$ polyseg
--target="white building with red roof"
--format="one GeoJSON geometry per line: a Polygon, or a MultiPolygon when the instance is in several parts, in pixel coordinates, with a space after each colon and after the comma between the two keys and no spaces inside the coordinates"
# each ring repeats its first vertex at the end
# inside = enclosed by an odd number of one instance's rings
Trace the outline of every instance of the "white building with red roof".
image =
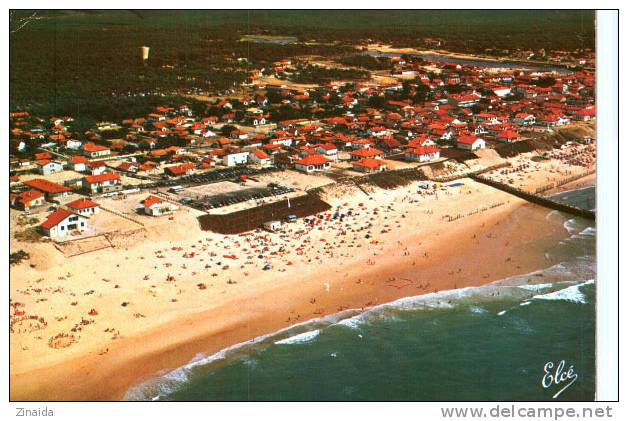
{"type": "Polygon", "coordinates": [[[82,181],[82,185],[84,189],[91,193],[105,193],[117,191],[123,189],[119,174],[115,173],[105,173],[98,175],[92,175],[84,177],[82,181]]]}
{"type": "Polygon", "coordinates": [[[360,172],[367,173],[384,172],[387,168],[387,164],[383,161],[378,159],[368,158],[364,158],[352,162],[353,169],[360,172]]]}
{"type": "Polygon", "coordinates": [[[362,148],[351,152],[351,160],[359,160],[364,158],[379,159],[383,158],[383,153],[381,150],[374,148],[362,148]]]}
{"type": "Polygon", "coordinates": [[[499,142],[512,143],[521,140],[521,136],[518,133],[511,130],[505,130],[503,131],[502,131],[496,135],[496,140],[501,141],[499,142]]]}
{"type": "Polygon", "coordinates": [[[486,145],[485,141],[479,137],[473,136],[459,136],[456,141],[456,146],[460,149],[471,150],[484,149],[486,145]]]}
{"type": "Polygon", "coordinates": [[[419,162],[427,162],[439,159],[440,157],[440,149],[436,147],[431,146],[422,147],[410,148],[405,151],[405,156],[406,160],[410,161],[419,162]]]}
{"type": "Polygon", "coordinates": [[[83,153],[87,156],[91,158],[95,158],[109,155],[111,152],[110,148],[99,145],[92,143],[87,143],[83,145],[83,153]]]}
{"type": "Polygon", "coordinates": [[[65,205],[68,209],[76,213],[81,215],[86,216],[94,215],[98,213],[100,209],[100,205],[92,200],[86,198],[82,198],[77,200],[70,202],[65,205]]]}
{"type": "Polygon", "coordinates": [[[48,201],[52,198],[65,197],[71,192],[70,188],[54,182],[44,179],[31,179],[33,180],[24,181],[24,184],[32,188],[42,192],[45,196],[48,201]]]}
{"type": "Polygon", "coordinates": [[[262,150],[258,149],[256,149],[251,152],[248,157],[249,161],[255,164],[263,165],[267,165],[271,163],[271,158],[267,153],[262,150]]]}
{"type": "Polygon", "coordinates": [[[325,157],[319,154],[311,154],[295,162],[295,169],[301,171],[308,173],[327,170],[331,167],[331,162],[325,157]]]}
{"type": "Polygon", "coordinates": [[[143,210],[146,215],[153,216],[161,216],[173,213],[174,211],[178,209],[178,206],[170,202],[164,200],[159,197],[152,195],[150,195],[140,203],[144,206],[143,210]]]}
{"type": "Polygon", "coordinates": [[[56,238],[71,235],[74,231],[79,233],[85,231],[88,227],[86,218],[68,209],[60,208],[49,214],[46,220],[40,226],[40,228],[44,234],[52,238],[56,238]]]}

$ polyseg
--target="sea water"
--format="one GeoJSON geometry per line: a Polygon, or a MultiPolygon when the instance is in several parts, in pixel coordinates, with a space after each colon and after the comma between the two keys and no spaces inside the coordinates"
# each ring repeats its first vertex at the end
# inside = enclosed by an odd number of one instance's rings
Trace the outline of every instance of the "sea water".
{"type": "MultiPolygon", "coordinates": [[[[548,210],[547,218],[563,223],[566,235],[560,243],[548,246],[546,253],[559,258],[560,264],[483,286],[405,298],[364,311],[352,310],[306,322],[211,355],[200,355],[188,364],[130,389],[125,398],[130,400],[259,401],[281,401],[322,400],[326,401],[397,400],[435,401],[440,400],[549,400],[568,383],[544,385],[544,376],[556,374],[546,366],[551,362],[554,369],[564,360],[565,372],[571,367],[578,378],[555,399],[560,400],[594,400],[595,393],[595,227],[593,222],[548,210]]],[[[595,208],[595,189],[590,187],[558,194],[556,198],[582,207],[595,208]]]]}

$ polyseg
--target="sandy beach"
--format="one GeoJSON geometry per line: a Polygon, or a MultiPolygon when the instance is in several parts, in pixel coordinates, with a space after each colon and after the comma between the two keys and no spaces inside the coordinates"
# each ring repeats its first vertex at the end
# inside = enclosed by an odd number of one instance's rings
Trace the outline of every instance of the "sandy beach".
{"type": "MultiPolygon", "coordinates": [[[[32,245],[31,254],[39,257],[11,268],[11,297],[13,306],[32,318],[12,325],[10,395],[12,400],[120,400],[130,387],[158,373],[183,365],[200,353],[207,354],[301,322],[351,308],[366,308],[407,296],[483,284],[552,265],[542,251],[547,244],[560,241],[565,232],[562,223],[546,218],[549,211],[464,177],[460,186],[426,190],[414,183],[394,190],[372,189],[368,195],[362,191],[328,190],[324,199],[338,212],[346,215],[344,220],[325,217],[288,224],[277,234],[263,231],[227,236],[199,230],[196,211],[186,210],[176,214],[174,219],[114,240],[114,247],[66,258],[49,243],[32,245]]],[[[523,166],[514,183],[531,190],[565,177],[584,172],[587,168],[553,159],[539,164],[531,178],[523,166]]],[[[594,174],[562,186],[562,190],[594,181],[594,174]]],[[[24,246],[12,240],[11,248],[24,246]]]]}

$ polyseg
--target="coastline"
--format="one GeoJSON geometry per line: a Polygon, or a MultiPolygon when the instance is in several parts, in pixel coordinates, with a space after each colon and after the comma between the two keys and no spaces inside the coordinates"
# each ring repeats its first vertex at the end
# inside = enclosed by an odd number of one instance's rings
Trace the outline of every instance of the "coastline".
{"type": "MultiPolygon", "coordinates": [[[[12,400],[121,400],[129,388],[165,371],[169,371],[190,362],[199,353],[211,354],[228,347],[309,320],[351,308],[364,309],[405,297],[434,292],[487,284],[510,276],[524,274],[555,263],[547,261],[542,251],[546,243],[560,241],[564,233],[563,225],[546,221],[547,210],[502,193],[494,192],[499,197],[510,197],[508,203],[472,217],[444,224],[437,228],[399,238],[412,256],[419,256],[423,250],[430,249],[429,258],[413,260],[400,255],[398,246],[379,253],[377,265],[368,266],[361,260],[352,259],[345,265],[306,272],[296,288],[293,282],[278,282],[274,287],[254,288],[235,299],[223,300],[220,304],[201,311],[191,311],[139,333],[122,338],[110,346],[106,355],[100,355],[92,351],[68,357],[59,363],[17,371],[12,366],[10,395],[12,400]],[[401,283],[387,282],[392,278],[403,279],[401,283]],[[75,379],[72,384],[67,384],[67,377],[75,379]],[[326,284],[331,285],[331,291],[326,291],[326,284]],[[316,304],[311,304],[310,297],[315,298],[316,304]]],[[[592,175],[560,187],[561,192],[596,178],[592,175]]]]}

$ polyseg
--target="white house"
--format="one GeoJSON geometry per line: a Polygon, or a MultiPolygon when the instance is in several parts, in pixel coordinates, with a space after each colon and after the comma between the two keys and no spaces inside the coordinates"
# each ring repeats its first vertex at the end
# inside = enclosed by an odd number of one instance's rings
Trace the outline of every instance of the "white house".
{"type": "Polygon", "coordinates": [[[232,166],[240,164],[244,164],[247,163],[249,152],[247,151],[241,151],[237,152],[231,152],[224,155],[222,159],[224,166],[232,166]]]}
{"type": "Polygon", "coordinates": [[[84,177],[82,181],[82,187],[90,193],[107,193],[121,190],[123,187],[118,173],[104,173],[99,175],[92,175],[84,177]]]}
{"type": "Polygon", "coordinates": [[[352,166],[355,171],[366,173],[382,172],[386,170],[387,166],[385,162],[378,159],[368,158],[363,158],[356,161],[352,161],[352,166]]]}
{"type": "Polygon", "coordinates": [[[264,151],[257,149],[256,149],[249,154],[248,159],[253,163],[261,165],[267,165],[271,163],[271,159],[264,151]]]}
{"type": "Polygon", "coordinates": [[[107,171],[107,167],[104,161],[92,161],[87,163],[87,171],[89,171],[91,175],[99,175],[104,173],[107,171]]]}
{"type": "Polygon", "coordinates": [[[527,126],[534,125],[536,121],[536,119],[534,115],[526,113],[517,113],[514,118],[513,121],[515,123],[522,126],[527,126]]]}
{"type": "Polygon", "coordinates": [[[45,175],[53,174],[54,173],[63,171],[63,165],[57,162],[47,160],[37,161],[37,168],[39,173],[45,175]]]}
{"type": "Polygon", "coordinates": [[[336,146],[332,144],[321,144],[315,147],[316,152],[332,160],[337,160],[337,158],[338,150],[336,146]]]}
{"type": "Polygon", "coordinates": [[[484,140],[478,137],[472,136],[460,136],[456,141],[456,146],[460,149],[471,150],[484,149],[486,145],[484,140]]]}
{"type": "Polygon", "coordinates": [[[299,160],[295,162],[295,169],[301,171],[308,173],[318,171],[322,171],[326,170],[330,168],[331,164],[329,160],[323,156],[318,154],[312,154],[299,160]]]}
{"type": "Polygon", "coordinates": [[[144,207],[143,210],[145,214],[152,216],[160,216],[173,213],[179,207],[172,203],[165,201],[158,197],[153,195],[151,195],[141,202],[144,207]]]}
{"type": "Polygon", "coordinates": [[[86,171],[86,167],[88,162],[88,159],[84,156],[72,156],[70,159],[70,163],[73,170],[79,172],[81,172],[86,171]]]}
{"type": "Polygon", "coordinates": [[[407,149],[405,152],[405,156],[406,160],[410,161],[419,162],[427,162],[435,160],[440,158],[440,149],[432,146],[427,146],[425,147],[420,147],[407,149]]]}
{"type": "Polygon", "coordinates": [[[84,232],[87,228],[87,221],[85,217],[67,209],[61,208],[48,215],[47,219],[40,226],[40,227],[44,234],[52,238],[62,237],[70,234],[71,232],[75,231],[84,232]]]}
{"type": "Polygon", "coordinates": [[[87,143],[83,145],[83,153],[91,158],[95,158],[109,155],[111,152],[109,148],[91,143],[87,143]]]}
{"type": "Polygon", "coordinates": [[[87,216],[98,214],[101,206],[97,203],[85,198],[83,198],[70,202],[64,205],[72,211],[80,215],[87,216]]]}

